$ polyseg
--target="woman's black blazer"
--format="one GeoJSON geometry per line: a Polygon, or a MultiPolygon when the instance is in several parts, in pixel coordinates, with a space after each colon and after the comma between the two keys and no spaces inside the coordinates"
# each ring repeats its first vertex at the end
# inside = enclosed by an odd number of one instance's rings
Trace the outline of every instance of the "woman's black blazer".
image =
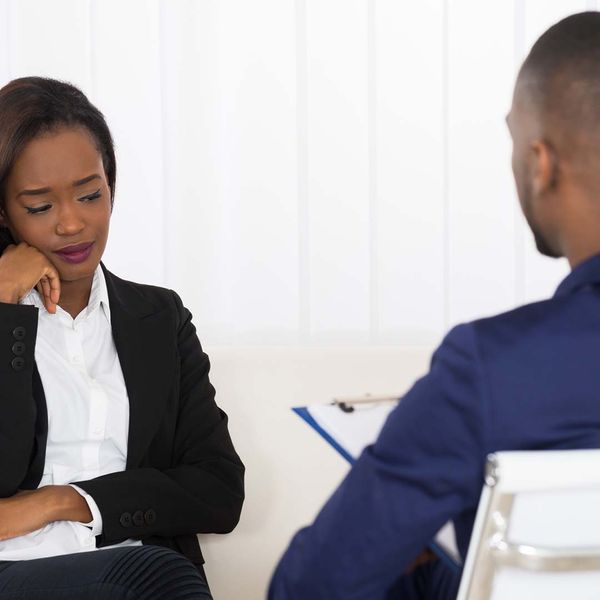
{"type": "MultiPolygon", "coordinates": [[[[97,539],[97,546],[111,545],[129,538],[140,538],[143,543],[167,546],[182,553],[198,566],[204,562],[195,533],[230,532],[238,522],[244,497],[243,479],[244,467],[234,449],[227,428],[227,416],[215,404],[213,387],[209,381],[209,359],[202,349],[188,311],[173,290],[126,281],[114,275],[100,262],[106,279],[111,313],[112,331],[130,402],[130,416],[126,470],[75,483],[94,497],[103,518],[103,532],[97,539]]],[[[0,303],[0,497],[12,496],[18,489],[37,489],[43,473],[48,423],[44,391],[34,358],[38,311],[35,306],[0,303]]]]}

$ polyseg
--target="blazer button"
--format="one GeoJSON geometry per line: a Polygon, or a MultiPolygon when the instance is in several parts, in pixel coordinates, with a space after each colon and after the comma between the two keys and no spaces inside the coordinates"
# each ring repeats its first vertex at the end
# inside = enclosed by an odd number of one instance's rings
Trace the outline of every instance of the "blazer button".
{"type": "Polygon", "coordinates": [[[124,512],[120,517],[119,521],[122,526],[126,528],[131,527],[132,523],[132,518],[130,513],[128,512],[124,512]]]}
{"type": "Polygon", "coordinates": [[[20,356],[15,358],[10,362],[12,366],[15,371],[19,371],[23,369],[25,364],[24,358],[20,357],[20,356]]]}
{"type": "Polygon", "coordinates": [[[152,509],[148,509],[144,514],[144,518],[145,522],[147,525],[151,525],[155,523],[156,521],[156,512],[152,509]]]}
{"type": "Polygon", "coordinates": [[[140,510],[134,512],[133,517],[133,522],[135,526],[140,527],[144,525],[144,519],[143,512],[140,510]]]}
{"type": "Polygon", "coordinates": [[[24,327],[22,326],[17,326],[12,332],[15,339],[20,340],[22,340],[25,336],[26,331],[24,327]]]}
{"type": "Polygon", "coordinates": [[[24,354],[26,346],[24,342],[20,341],[18,341],[13,344],[12,349],[13,353],[17,356],[24,354]]]}

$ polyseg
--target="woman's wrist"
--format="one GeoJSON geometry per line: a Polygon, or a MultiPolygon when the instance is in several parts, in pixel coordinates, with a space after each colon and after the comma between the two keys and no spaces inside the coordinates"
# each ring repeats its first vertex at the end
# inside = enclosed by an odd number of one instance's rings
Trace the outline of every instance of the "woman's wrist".
{"type": "Polygon", "coordinates": [[[13,289],[11,289],[7,286],[0,284],[0,302],[4,303],[17,304],[19,299],[18,295],[17,295],[13,289]]]}
{"type": "Polygon", "coordinates": [[[90,522],[93,518],[86,501],[72,486],[66,485],[51,485],[40,488],[40,492],[45,494],[44,499],[44,504],[48,520],[48,522],[65,520],[86,523],[90,522]]]}

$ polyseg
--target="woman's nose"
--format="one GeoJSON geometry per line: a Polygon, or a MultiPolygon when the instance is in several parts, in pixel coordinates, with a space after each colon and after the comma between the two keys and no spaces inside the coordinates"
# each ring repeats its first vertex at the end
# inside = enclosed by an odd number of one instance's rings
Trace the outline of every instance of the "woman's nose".
{"type": "Polygon", "coordinates": [[[75,207],[69,203],[63,203],[63,206],[59,209],[58,220],[56,226],[56,233],[59,235],[72,235],[81,231],[84,227],[84,223],[75,207]]]}

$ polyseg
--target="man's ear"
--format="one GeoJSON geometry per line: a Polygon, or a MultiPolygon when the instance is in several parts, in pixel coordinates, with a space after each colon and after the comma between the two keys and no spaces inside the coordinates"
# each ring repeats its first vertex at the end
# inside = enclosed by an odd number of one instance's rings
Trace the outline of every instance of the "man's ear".
{"type": "Polygon", "coordinates": [[[536,197],[553,188],[557,185],[559,172],[558,165],[558,159],[554,148],[546,141],[539,140],[532,143],[530,149],[531,167],[530,171],[532,179],[532,189],[536,197]]]}

